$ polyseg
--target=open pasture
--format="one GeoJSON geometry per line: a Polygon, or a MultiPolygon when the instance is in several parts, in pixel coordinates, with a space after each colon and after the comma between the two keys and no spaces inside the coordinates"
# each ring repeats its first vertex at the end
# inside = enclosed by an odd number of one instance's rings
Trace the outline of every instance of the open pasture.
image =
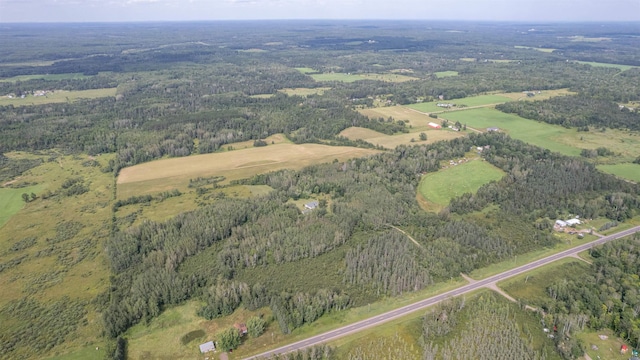
{"type": "Polygon", "coordinates": [[[602,171],[611,174],[615,175],[619,177],[633,181],[640,184],[640,165],[632,163],[621,163],[623,164],[603,165],[598,165],[597,168],[602,171]]]}
{"type": "Polygon", "coordinates": [[[632,68],[636,68],[637,66],[618,64],[604,63],[596,62],[578,61],[574,61],[577,63],[589,65],[595,67],[607,67],[616,68],[622,71],[624,71],[632,68]]]}
{"type": "Polygon", "coordinates": [[[424,130],[428,140],[424,141],[419,140],[419,133],[415,132],[392,135],[383,134],[369,129],[357,127],[352,127],[342,131],[340,135],[353,140],[361,139],[373,144],[381,146],[388,149],[393,149],[400,145],[413,145],[433,143],[433,142],[450,140],[459,137],[464,136],[464,133],[445,130],[424,130]]]}
{"type": "Polygon", "coordinates": [[[423,113],[404,106],[390,106],[388,107],[382,107],[363,109],[358,110],[360,113],[372,119],[382,118],[386,120],[390,117],[397,121],[400,120],[408,120],[408,124],[415,129],[426,128],[428,123],[436,120],[423,113]]]}
{"type": "Polygon", "coordinates": [[[131,196],[164,191],[176,188],[185,189],[188,184],[188,180],[192,178],[218,175],[226,177],[227,181],[251,177],[257,174],[288,168],[293,169],[300,169],[309,165],[332,161],[334,159],[343,160],[370,155],[379,152],[375,150],[341,146],[331,146],[316,144],[305,144],[299,145],[288,143],[283,143],[262,147],[255,147],[239,150],[177,158],[164,159],[141,164],[121,170],[118,180],[118,198],[123,199],[131,196]]]}
{"type": "Polygon", "coordinates": [[[493,95],[484,95],[469,97],[458,99],[444,100],[431,102],[427,102],[407,105],[406,107],[411,108],[424,113],[439,112],[443,112],[449,110],[458,110],[462,108],[486,106],[508,102],[513,100],[512,98],[505,96],[495,94],[493,95]],[[438,103],[455,104],[455,107],[449,109],[437,106],[438,103]]]}
{"type": "Polygon", "coordinates": [[[492,127],[497,127],[502,131],[506,131],[511,137],[545,148],[567,155],[576,156],[580,155],[580,148],[570,144],[572,143],[565,138],[577,133],[576,129],[567,129],[563,127],[534,121],[522,118],[516,115],[503,113],[497,110],[488,108],[481,108],[446,113],[443,117],[451,121],[458,121],[471,127],[478,129],[484,129],[492,127]]]}
{"type": "Polygon", "coordinates": [[[316,94],[321,95],[326,91],[332,89],[329,87],[319,87],[317,88],[287,88],[279,90],[278,91],[286,94],[290,96],[305,96],[314,95],[316,94]]]}
{"type": "Polygon", "coordinates": [[[65,91],[59,90],[48,93],[46,95],[38,96],[29,95],[24,98],[16,97],[10,98],[6,96],[0,97],[0,106],[12,105],[15,106],[24,106],[72,102],[82,99],[90,99],[104,97],[111,97],[116,95],[117,88],[104,88],[102,89],[97,89],[74,91],[65,91]]]}
{"type": "Polygon", "coordinates": [[[21,188],[0,188],[0,228],[14,215],[24,207],[25,203],[22,197],[23,193],[29,194],[33,193],[38,194],[42,187],[37,185],[21,188]]]}
{"type": "Polygon", "coordinates": [[[425,175],[421,180],[418,190],[420,195],[429,203],[435,204],[439,208],[445,207],[452,198],[459,196],[465,193],[474,193],[483,185],[492,181],[497,181],[504,175],[503,171],[495,167],[489,163],[478,158],[474,158],[456,165],[448,165],[448,169],[443,169],[436,172],[425,175]]]}
{"type": "Polygon", "coordinates": [[[374,80],[388,82],[404,82],[412,80],[417,80],[418,78],[413,77],[396,73],[383,73],[379,74],[375,73],[365,73],[357,74],[333,72],[329,73],[315,73],[315,70],[308,68],[295,68],[299,71],[312,77],[315,81],[320,82],[338,81],[343,82],[352,82],[364,80],[374,80]]]}
{"type": "Polygon", "coordinates": [[[82,79],[90,77],[82,74],[83,73],[68,73],[66,74],[42,74],[26,75],[22,75],[6,78],[0,78],[0,82],[5,82],[26,81],[35,79],[50,80],[61,80],[78,79],[82,79]]]}
{"type": "Polygon", "coordinates": [[[529,49],[538,51],[546,53],[551,53],[558,49],[550,48],[533,47],[527,46],[514,46],[514,48],[519,49],[529,49]]]}
{"type": "Polygon", "coordinates": [[[442,71],[440,72],[435,72],[434,74],[437,78],[454,77],[459,75],[457,71],[442,71]]]}

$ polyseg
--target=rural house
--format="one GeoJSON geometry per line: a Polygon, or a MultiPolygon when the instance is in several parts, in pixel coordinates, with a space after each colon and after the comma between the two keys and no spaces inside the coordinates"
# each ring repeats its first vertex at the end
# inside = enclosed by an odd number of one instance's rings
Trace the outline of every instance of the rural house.
{"type": "Polygon", "coordinates": [[[246,334],[247,334],[248,330],[246,324],[242,323],[235,323],[234,326],[238,331],[239,335],[242,336],[246,334]]]}
{"type": "Polygon", "coordinates": [[[310,202],[305,204],[304,207],[307,209],[312,210],[318,207],[319,206],[319,202],[316,200],[310,202]]]}

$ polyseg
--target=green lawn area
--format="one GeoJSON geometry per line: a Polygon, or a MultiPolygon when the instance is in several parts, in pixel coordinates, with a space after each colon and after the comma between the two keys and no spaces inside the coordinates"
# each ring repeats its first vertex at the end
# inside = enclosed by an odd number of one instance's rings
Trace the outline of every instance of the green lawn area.
{"type": "Polygon", "coordinates": [[[84,348],[77,351],[62,355],[56,356],[48,359],[50,360],[76,360],[99,359],[104,359],[106,355],[105,351],[104,346],[90,346],[85,348],[84,348]]]}
{"type": "Polygon", "coordinates": [[[78,79],[82,79],[90,77],[82,74],[83,73],[67,73],[65,74],[43,74],[25,75],[21,75],[8,78],[0,79],[0,83],[1,82],[28,81],[33,79],[54,80],[78,79]]]}
{"type": "Polygon", "coordinates": [[[472,107],[503,103],[513,101],[511,98],[499,95],[480,95],[478,96],[468,97],[459,99],[445,100],[407,105],[407,107],[423,112],[440,112],[448,110],[442,107],[438,107],[436,103],[447,103],[454,104],[458,107],[453,109],[459,109],[459,107],[472,107]]]}
{"type": "Polygon", "coordinates": [[[565,155],[574,156],[579,156],[580,152],[580,148],[566,144],[562,138],[571,138],[576,133],[576,129],[567,129],[560,126],[552,125],[522,118],[516,115],[503,113],[497,110],[490,108],[480,108],[461,111],[449,112],[441,115],[442,117],[454,122],[459,120],[462,124],[466,124],[470,127],[481,130],[491,127],[498,127],[501,131],[505,131],[512,137],[565,155]]]}
{"type": "Polygon", "coordinates": [[[604,165],[598,165],[597,168],[602,171],[608,173],[633,181],[640,183],[640,164],[628,163],[622,163],[624,164],[604,165]]]}
{"type": "Polygon", "coordinates": [[[530,49],[540,51],[540,52],[551,53],[557,49],[551,48],[541,48],[537,47],[521,46],[514,46],[514,48],[523,49],[530,49]]]}
{"type": "Polygon", "coordinates": [[[15,214],[24,207],[25,203],[22,198],[22,194],[25,193],[29,194],[34,193],[37,195],[41,187],[40,185],[33,186],[15,189],[11,188],[0,188],[0,228],[15,214]]]}
{"type": "Polygon", "coordinates": [[[464,193],[474,193],[483,185],[491,181],[500,179],[504,175],[503,171],[486,162],[479,159],[475,159],[455,166],[451,166],[447,169],[425,175],[421,181],[418,190],[423,197],[428,201],[442,206],[446,206],[452,198],[462,195],[464,193]]]}
{"type": "Polygon", "coordinates": [[[304,74],[316,72],[317,71],[311,68],[305,67],[301,67],[299,68],[294,68],[304,74]]]}
{"type": "Polygon", "coordinates": [[[596,67],[610,67],[619,69],[622,71],[637,67],[637,66],[619,64],[603,63],[597,62],[577,61],[576,60],[577,63],[590,65],[596,67]]]}
{"type": "Polygon", "coordinates": [[[435,74],[437,78],[442,78],[449,77],[458,76],[458,72],[456,71],[443,71],[439,72],[435,72],[434,74],[435,74]]]}

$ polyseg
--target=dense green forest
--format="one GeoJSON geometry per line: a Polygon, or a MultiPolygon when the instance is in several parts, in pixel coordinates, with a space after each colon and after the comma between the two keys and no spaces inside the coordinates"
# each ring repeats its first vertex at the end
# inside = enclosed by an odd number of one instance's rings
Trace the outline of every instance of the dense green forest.
{"type": "MultiPolygon", "coordinates": [[[[596,170],[593,158],[617,154],[608,148],[579,146],[584,156],[571,158],[512,138],[507,133],[468,129],[443,141],[406,115],[367,117],[363,110],[458,99],[478,95],[510,93],[516,100],[495,106],[500,111],[578,131],[622,131],[636,137],[640,120],[637,109],[640,57],[636,23],[595,28],[590,24],[535,24],[484,23],[426,22],[311,21],[141,24],[9,24],[0,33],[0,198],[18,206],[0,216],[0,263],[0,283],[11,289],[0,296],[0,358],[14,359],[68,353],[83,348],[105,347],[101,356],[118,360],[135,351],[128,342],[140,326],[150,326],[168,310],[195,303],[197,321],[223,321],[241,309],[252,313],[252,334],[297,334],[318,320],[383,300],[426,289],[481,268],[534,251],[552,248],[567,239],[553,233],[554,220],[577,216],[604,224],[600,229],[635,220],[640,216],[640,185],[596,170]],[[255,174],[228,182],[222,174],[195,175],[184,187],[122,197],[119,193],[122,169],[157,160],[236,151],[243,141],[267,152],[275,143],[264,139],[276,135],[284,142],[373,149],[375,155],[255,174]],[[427,173],[445,170],[451,161],[472,157],[504,172],[504,178],[482,185],[477,192],[456,196],[436,213],[417,200],[417,189],[427,173]],[[365,139],[342,136],[350,128],[396,138],[407,136],[406,141],[390,150],[365,139]],[[534,92],[560,90],[569,95],[537,100],[534,92]],[[576,33],[591,38],[604,41],[576,41],[576,33]],[[269,189],[255,196],[242,189],[269,189]],[[309,201],[317,201],[317,207],[301,211],[309,201]],[[603,62],[599,67],[580,62],[603,62]]],[[[487,357],[545,359],[581,356],[580,343],[536,344],[529,340],[523,316],[490,294],[465,305],[453,300],[424,317],[419,351],[425,359],[487,357]]],[[[608,328],[638,346],[636,240],[594,248],[591,272],[549,285],[545,321],[563,326],[568,335],[585,327],[608,328]]],[[[397,337],[374,345],[392,357],[414,355],[414,346],[397,337]]],[[[328,359],[336,356],[331,348],[323,347],[275,358],[328,359]]],[[[366,349],[355,349],[348,358],[368,359],[366,349]]],[[[257,158],[240,168],[269,163],[257,158]]],[[[245,346],[234,338],[225,347],[245,346]]]]}

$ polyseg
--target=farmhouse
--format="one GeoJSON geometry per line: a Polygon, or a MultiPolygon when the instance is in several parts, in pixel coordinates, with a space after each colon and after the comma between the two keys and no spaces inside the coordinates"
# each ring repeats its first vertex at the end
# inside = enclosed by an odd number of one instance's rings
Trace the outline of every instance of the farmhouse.
{"type": "Polygon", "coordinates": [[[435,129],[441,129],[441,125],[431,122],[430,123],[429,121],[428,126],[435,129]]]}
{"type": "Polygon", "coordinates": [[[572,226],[581,224],[581,221],[579,219],[576,218],[572,219],[566,220],[566,223],[568,226],[572,226]]]}
{"type": "Polygon", "coordinates": [[[566,227],[567,225],[567,223],[565,221],[561,220],[556,220],[555,225],[559,227],[566,227]]]}
{"type": "Polygon", "coordinates": [[[201,353],[212,352],[210,351],[215,351],[215,346],[213,341],[209,341],[209,342],[199,345],[199,346],[201,353]]]}

